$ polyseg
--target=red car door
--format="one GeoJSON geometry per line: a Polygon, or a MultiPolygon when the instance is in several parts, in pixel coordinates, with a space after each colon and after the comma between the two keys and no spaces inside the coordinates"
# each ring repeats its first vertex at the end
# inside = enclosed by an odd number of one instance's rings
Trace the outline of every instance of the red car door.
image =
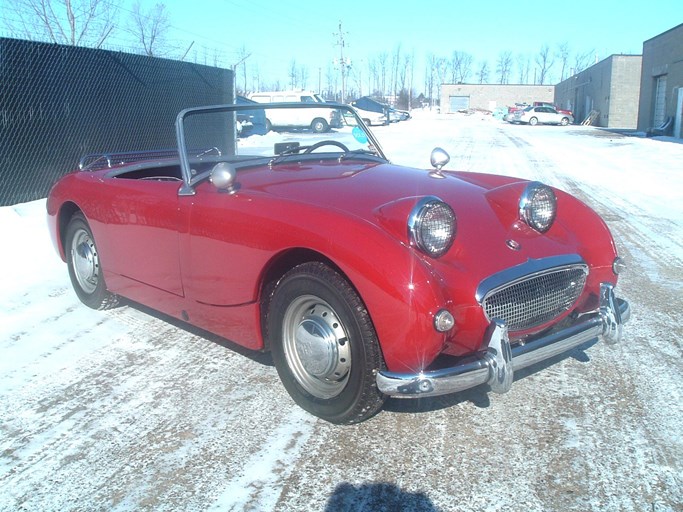
{"type": "Polygon", "coordinates": [[[117,178],[105,178],[106,186],[100,188],[107,193],[100,201],[105,204],[109,204],[110,213],[102,228],[106,234],[97,240],[101,255],[105,260],[103,264],[107,270],[164,291],[183,296],[183,289],[180,272],[179,251],[179,233],[185,224],[180,208],[178,192],[180,182],[117,178]]]}
{"type": "Polygon", "coordinates": [[[183,248],[182,274],[187,297],[203,304],[224,306],[245,304],[255,300],[259,274],[272,254],[268,247],[269,243],[274,243],[278,236],[273,227],[261,222],[259,207],[249,198],[239,194],[234,196],[220,192],[210,183],[206,182],[197,186],[196,193],[192,198],[188,243],[183,248]]]}

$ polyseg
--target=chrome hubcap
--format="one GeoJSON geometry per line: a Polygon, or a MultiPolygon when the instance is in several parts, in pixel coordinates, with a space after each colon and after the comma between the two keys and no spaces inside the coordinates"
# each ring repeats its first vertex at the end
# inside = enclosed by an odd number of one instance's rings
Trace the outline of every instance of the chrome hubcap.
{"type": "Polygon", "coordinates": [[[74,273],[79,285],[84,292],[90,294],[94,292],[97,286],[99,277],[99,261],[94,243],[87,231],[81,229],[77,231],[72,240],[71,253],[71,260],[73,265],[74,273]]]}
{"type": "Polygon", "coordinates": [[[340,394],[348,382],[351,365],[350,343],[345,329],[334,310],[325,302],[319,298],[311,295],[296,298],[286,310],[283,323],[283,347],[288,364],[295,378],[306,391],[318,398],[328,399],[340,394]]]}

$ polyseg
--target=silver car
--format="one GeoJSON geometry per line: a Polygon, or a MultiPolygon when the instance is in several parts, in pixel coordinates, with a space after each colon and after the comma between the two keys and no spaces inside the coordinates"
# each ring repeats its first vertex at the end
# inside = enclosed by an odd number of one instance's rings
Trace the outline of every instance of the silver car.
{"type": "Polygon", "coordinates": [[[560,113],[551,107],[545,106],[530,106],[522,110],[516,111],[510,122],[515,123],[527,123],[533,126],[537,124],[555,124],[565,126],[574,122],[574,117],[568,114],[560,113]]]}

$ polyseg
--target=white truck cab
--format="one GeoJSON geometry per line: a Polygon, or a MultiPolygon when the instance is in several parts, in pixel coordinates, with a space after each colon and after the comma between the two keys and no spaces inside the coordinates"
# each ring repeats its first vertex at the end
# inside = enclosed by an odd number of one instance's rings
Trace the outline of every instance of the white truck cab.
{"type": "Polygon", "coordinates": [[[317,103],[323,103],[326,101],[317,94],[311,91],[301,90],[292,90],[290,91],[256,92],[249,95],[249,98],[260,103],[281,102],[294,102],[317,103]]]}
{"type": "MultiPolygon", "coordinates": [[[[266,111],[266,124],[268,129],[309,128],[317,133],[328,132],[330,127],[337,125],[337,120],[328,118],[331,113],[337,112],[326,109],[271,109],[266,111]]],[[[312,91],[300,90],[291,90],[289,91],[271,91],[251,93],[247,98],[259,103],[291,102],[316,103],[325,103],[324,99],[312,91]]]]}

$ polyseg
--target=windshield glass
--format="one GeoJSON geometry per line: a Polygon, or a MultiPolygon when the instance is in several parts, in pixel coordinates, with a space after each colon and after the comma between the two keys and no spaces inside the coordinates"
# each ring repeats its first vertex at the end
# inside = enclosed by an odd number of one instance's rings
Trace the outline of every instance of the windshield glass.
{"type": "Polygon", "coordinates": [[[180,113],[176,125],[181,161],[188,171],[193,161],[218,158],[230,162],[237,162],[264,158],[281,160],[324,156],[338,157],[344,154],[361,155],[374,158],[385,158],[374,136],[358,117],[350,106],[332,103],[278,103],[258,104],[249,104],[203,107],[186,110],[180,113]]]}

